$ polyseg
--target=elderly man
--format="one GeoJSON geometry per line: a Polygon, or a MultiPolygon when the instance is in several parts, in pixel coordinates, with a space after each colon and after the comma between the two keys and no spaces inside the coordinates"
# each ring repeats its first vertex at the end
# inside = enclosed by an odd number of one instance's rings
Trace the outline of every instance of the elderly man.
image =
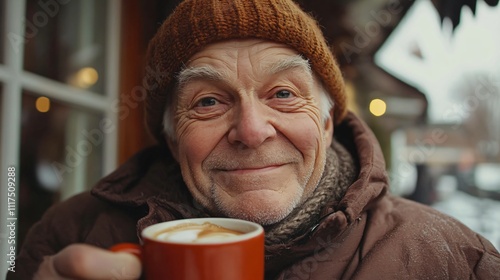
{"type": "Polygon", "coordinates": [[[147,125],[159,144],[140,153],[94,187],[91,194],[82,194],[52,208],[31,231],[17,261],[20,271],[10,275],[52,279],[127,279],[140,277],[140,262],[128,253],[112,253],[103,249],[120,242],[139,242],[137,233],[150,224],[176,219],[211,216],[233,217],[254,221],[263,225],[266,231],[266,279],[494,279],[500,270],[500,255],[488,241],[456,221],[428,207],[389,195],[385,164],[376,139],[365,124],[346,110],[344,87],[340,71],[315,21],[290,0],[187,0],[180,4],[160,28],[150,45],[149,64],[160,75],[147,77],[152,89],[146,100],[147,125]]]}

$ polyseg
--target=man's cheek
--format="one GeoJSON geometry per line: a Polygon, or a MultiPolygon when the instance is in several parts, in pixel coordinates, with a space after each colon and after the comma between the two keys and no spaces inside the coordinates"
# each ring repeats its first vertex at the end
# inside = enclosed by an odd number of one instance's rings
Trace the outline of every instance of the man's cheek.
{"type": "Polygon", "coordinates": [[[316,151],[319,145],[322,141],[321,133],[320,129],[314,121],[310,120],[300,122],[296,122],[295,128],[301,128],[299,129],[295,129],[291,130],[288,134],[288,138],[294,145],[298,149],[303,153],[306,151],[312,150],[316,151]]]}

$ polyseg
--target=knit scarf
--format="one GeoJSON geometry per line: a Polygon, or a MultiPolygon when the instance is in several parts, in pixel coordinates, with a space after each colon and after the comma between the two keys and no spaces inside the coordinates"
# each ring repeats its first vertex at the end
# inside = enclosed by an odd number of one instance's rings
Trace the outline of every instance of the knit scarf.
{"type": "Polygon", "coordinates": [[[334,141],[331,147],[327,151],[327,155],[325,167],[319,183],[312,195],[300,206],[295,209],[284,219],[278,223],[266,228],[266,234],[265,241],[267,245],[283,244],[297,236],[306,232],[320,220],[322,211],[326,206],[331,205],[340,200],[354,180],[357,173],[357,169],[351,154],[340,144],[334,141]]]}

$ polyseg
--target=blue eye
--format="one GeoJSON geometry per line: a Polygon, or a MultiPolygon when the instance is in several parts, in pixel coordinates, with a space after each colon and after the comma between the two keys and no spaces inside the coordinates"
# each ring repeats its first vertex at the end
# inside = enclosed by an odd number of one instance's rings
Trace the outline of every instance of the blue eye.
{"type": "Polygon", "coordinates": [[[290,91],[285,90],[281,90],[279,91],[275,94],[276,98],[288,98],[292,95],[290,91]]]}
{"type": "Polygon", "coordinates": [[[202,99],[198,102],[197,106],[202,107],[204,107],[213,106],[217,104],[217,100],[215,98],[209,97],[207,97],[202,99]]]}

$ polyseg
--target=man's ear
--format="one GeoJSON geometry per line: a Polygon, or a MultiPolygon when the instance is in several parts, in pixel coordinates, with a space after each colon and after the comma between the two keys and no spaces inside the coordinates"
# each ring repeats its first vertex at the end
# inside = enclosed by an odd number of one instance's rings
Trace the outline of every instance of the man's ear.
{"type": "Polygon", "coordinates": [[[331,146],[333,139],[334,128],[333,113],[333,109],[331,109],[329,113],[329,117],[326,121],[325,119],[324,125],[325,141],[327,145],[327,147],[331,146]]]}
{"type": "Polygon", "coordinates": [[[167,144],[171,154],[178,163],[179,161],[179,157],[178,146],[177,142],[166,135],[165,140],[167,144]]]}

